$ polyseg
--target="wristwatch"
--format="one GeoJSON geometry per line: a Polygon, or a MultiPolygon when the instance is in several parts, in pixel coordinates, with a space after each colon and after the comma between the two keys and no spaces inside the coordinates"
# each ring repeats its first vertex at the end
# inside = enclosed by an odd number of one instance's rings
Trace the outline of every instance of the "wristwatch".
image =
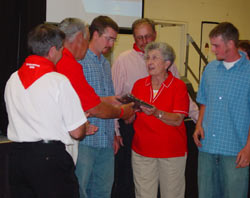
{"type": "Polygon", "coordinates": [[[161,111],[159,111],[159,113],[157,117],[160,119],[162,118],[164,113],[161,111]]]}

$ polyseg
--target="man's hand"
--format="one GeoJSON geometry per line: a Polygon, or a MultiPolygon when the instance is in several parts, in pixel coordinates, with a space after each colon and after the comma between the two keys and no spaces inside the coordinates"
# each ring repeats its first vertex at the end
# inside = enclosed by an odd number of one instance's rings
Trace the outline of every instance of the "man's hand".
{"type": "Polygon", "coordinates": [[[197,124],[196,127],[195,131],[193,135],[193,137],[194,141],[197,146],[197,147],[201,147],[202,145],[200,141],[200,137],[202,139],[204,139],[204,131],[202,127],[203,126],[201,126],[197,124]]]}
{"type": "Polygon", "coordinates": [[[86,124],[86,130],[85,134],[86,136],[90,135],[94,135],[98,130],[98,127],[89,123],[89,121],[87,121],[86,124]]]}
{"type": "Polygon", "coordinates": [[[118,142],[120,146],[124,146],[123,142],[123,138],[121,136],[117,136],[118,142]]]}
{"type": "Polygon", "coordinates": [[[236,161],[236,168],[243,168],[249,166],[250,160],[250,148],[246,146],[238,153],[236,161]]]}
{"type": "Polygon", "coordinates": [[[120,146],[124,146],[123,143],[122,137],[120,136],[116,136],[115,134],[114,139],[114,145],[113,143],[114,151],[115,156],[118,152],[120,148],[120,146]]]}
{"type": "Polygon", "coordinates": [[[108,96],[104,97],[101,97],[101,100],[112,105],[117,106],[121,105],[123,103],[119,102],[119,100],[118,99],[122,97],[119,96],[108,96]]]}
{"type": "Polygon", "coordinates": [[[124,110],[122,117],[121,115],[121,119],[125,120],[129,119],[133,114],[134,116],[135,110],[133,109],[134,103],[132,102],[128,104],[121,105],[121,108],[123,108],[123,112],[124,110]]]}

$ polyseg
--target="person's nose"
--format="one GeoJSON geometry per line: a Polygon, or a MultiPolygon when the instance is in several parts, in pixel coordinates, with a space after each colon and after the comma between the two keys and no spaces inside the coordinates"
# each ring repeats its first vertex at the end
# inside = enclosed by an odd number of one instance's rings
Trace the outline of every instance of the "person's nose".
{"type": "Polygon", "coordinates": [[[146,36],[142,37],[142,40],[144,44],[145,44],[149,43],[147,42],[147,38],[145,37],[146,36]]]}

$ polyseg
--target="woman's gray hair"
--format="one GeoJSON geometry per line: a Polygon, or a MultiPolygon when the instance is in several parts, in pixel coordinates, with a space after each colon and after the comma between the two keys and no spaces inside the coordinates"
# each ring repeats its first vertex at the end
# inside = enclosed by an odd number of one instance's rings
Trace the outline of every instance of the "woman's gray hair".
{"type": "Polygon", "coordinates": [[[165,62],[166,61],[170,61],[171,63],[170,67],[172,65],[176,57],[175,53],[172,47],[168,44],[164,42],[152,42],[148,44],[147,45],[145,49],[145,58],[147,57],[149,52],[153,50],[159,50],[165,62]]]}
{"type": "Polygon", "coordinates": [[[72,42],[74,39],[77,33],[80,31],[83,33],[85,39],[87,38],[88,24],[87,24],[82,20],[78,18],[66,18],[58,24],[59,29],[63,31],[64,32],[66,36],[66,40],[69,40],[67,41],[72,42]]]}

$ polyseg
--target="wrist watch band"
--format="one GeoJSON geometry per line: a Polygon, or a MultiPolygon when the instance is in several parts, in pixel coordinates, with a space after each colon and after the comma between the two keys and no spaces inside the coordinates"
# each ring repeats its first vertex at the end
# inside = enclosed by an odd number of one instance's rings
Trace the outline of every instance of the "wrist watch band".
{"type": "Polygon", "coordinates": [[[163,112],[161,111],[159,111],[159,113],[157,117],[160,119],[163,117],[163,112]]]}

